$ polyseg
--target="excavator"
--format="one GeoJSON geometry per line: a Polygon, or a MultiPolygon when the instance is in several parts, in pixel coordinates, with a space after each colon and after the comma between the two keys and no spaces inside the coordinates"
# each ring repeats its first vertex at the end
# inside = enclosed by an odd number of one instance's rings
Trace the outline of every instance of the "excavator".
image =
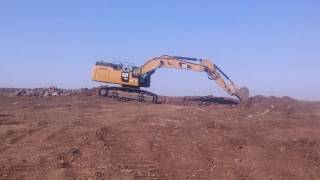
{"type": "Polygon", "coordinates": [[[142,102],[158,103],[158,96],[154,93],[141,89],[144,88],[150,87],[151,81],[151,75],[159,68],[171,68],[189,70],[200,72],[205,72],[207,75],[209,80],[213,80],[226,92],[231,96],[236,96],[241,102],[246,101],[249,96],[249,89],[245,87],[238,89],[231,79],[216,65],[211,61],[207,59],[202,59],[178,56],[162,55],[163,56],[153,58],[149,60],[143,65],[139,67],[134,66],[134,64],[117,62],[113,63],[99,61],[94,65],[92,73],[92,80],[105,83],[121,85],[119,86],[102,86],[98,92],[99,96],[110,97],[128,100],[136,100],[142,102]]]}

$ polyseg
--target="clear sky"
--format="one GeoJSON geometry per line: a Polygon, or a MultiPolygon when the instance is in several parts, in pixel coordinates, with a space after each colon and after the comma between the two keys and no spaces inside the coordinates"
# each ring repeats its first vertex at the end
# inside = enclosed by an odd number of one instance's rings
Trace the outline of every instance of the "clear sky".
{"type": "MultiPolygon", "coordinates": [[[[150,58],[164,54],[195,57],[200,58],[210,58],[233,79],[236,84],[249,87],[253,94],[288,96],[310,100],[320,100],[320,1],[302,0],[256,0],[248,1],[180,0],[126,0],[83,1],[77,0],[0,0],[0,87],[40,87],[52,85],[64,88],[74,88],[98,86],[100,84],[91,81],[90,76],[92,66],[97,60],[114,61],[128,61],[141,65],[150,58]]],[[[207,79],[204,73],[167,69],[159,69],[153,76],[150,90],[159,94],[170,95],[226,95],[217,85],[207,79]]]]}

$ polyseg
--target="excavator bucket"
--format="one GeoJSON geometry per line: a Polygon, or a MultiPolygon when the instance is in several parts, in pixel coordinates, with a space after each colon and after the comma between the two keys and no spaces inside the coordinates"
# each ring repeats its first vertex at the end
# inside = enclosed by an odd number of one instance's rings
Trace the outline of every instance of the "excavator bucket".
{"type": "Polygon", "coordinates": [[[247,102],[248,99],[250,95],[249,90],[247,87],[243,87],[241,88],[237,91],[236,95],[240,100],[242,102],[247,102]]]}

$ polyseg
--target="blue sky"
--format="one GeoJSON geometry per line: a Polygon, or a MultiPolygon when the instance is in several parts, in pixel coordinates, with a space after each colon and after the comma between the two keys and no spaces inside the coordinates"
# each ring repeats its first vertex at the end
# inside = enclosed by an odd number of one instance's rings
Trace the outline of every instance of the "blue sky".
{"type": "MultiPolygon", "coordinates": [[[[91,81],[90,76],[92,66],[97,60],[114,61],[128,61],[141,65],[150,58],[164,54],[205,58],[210,58],[233,79],[236,84],[249,87],[253,94],[288,96],[310,100],[320,100],[320,28],[320,1],[295,0],[267,1],[205,1],[165,0],[153,1],[149,0],[123,1],[119,0],[107,1],[54,0],[49,1],[43,0],[0,0],[0,87],[39,87],[53,85],[65,88],[92,87],[100,84],[91,81]]],[[[208,80],[204,73],[166,69],[159,69],[153,76],[150,90],[159,94],[170,95],[227,95],[213,82],[208,80]]]]}

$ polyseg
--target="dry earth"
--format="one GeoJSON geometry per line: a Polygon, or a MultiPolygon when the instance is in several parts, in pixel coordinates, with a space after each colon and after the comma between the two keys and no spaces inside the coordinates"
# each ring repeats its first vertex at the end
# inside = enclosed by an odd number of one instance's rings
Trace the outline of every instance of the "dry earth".
{"type": "Polygon", "coordinates": [[[255,97],[250,99],[247,105],[239,105],[204,103],[177,103],[168,101],[164,104],[150,104],[134,102],[121,102],[116,100],[94,96],[48,97],[10,97],[3,95],[0,98],[0,179],[108,179],[113,180],[170,179],[219,179],[244,180],[255,179],[259,180],[298,179],[320,179],[320,104],[316,103],[296,101],[290,98],[262,97],[255,97]]]}

